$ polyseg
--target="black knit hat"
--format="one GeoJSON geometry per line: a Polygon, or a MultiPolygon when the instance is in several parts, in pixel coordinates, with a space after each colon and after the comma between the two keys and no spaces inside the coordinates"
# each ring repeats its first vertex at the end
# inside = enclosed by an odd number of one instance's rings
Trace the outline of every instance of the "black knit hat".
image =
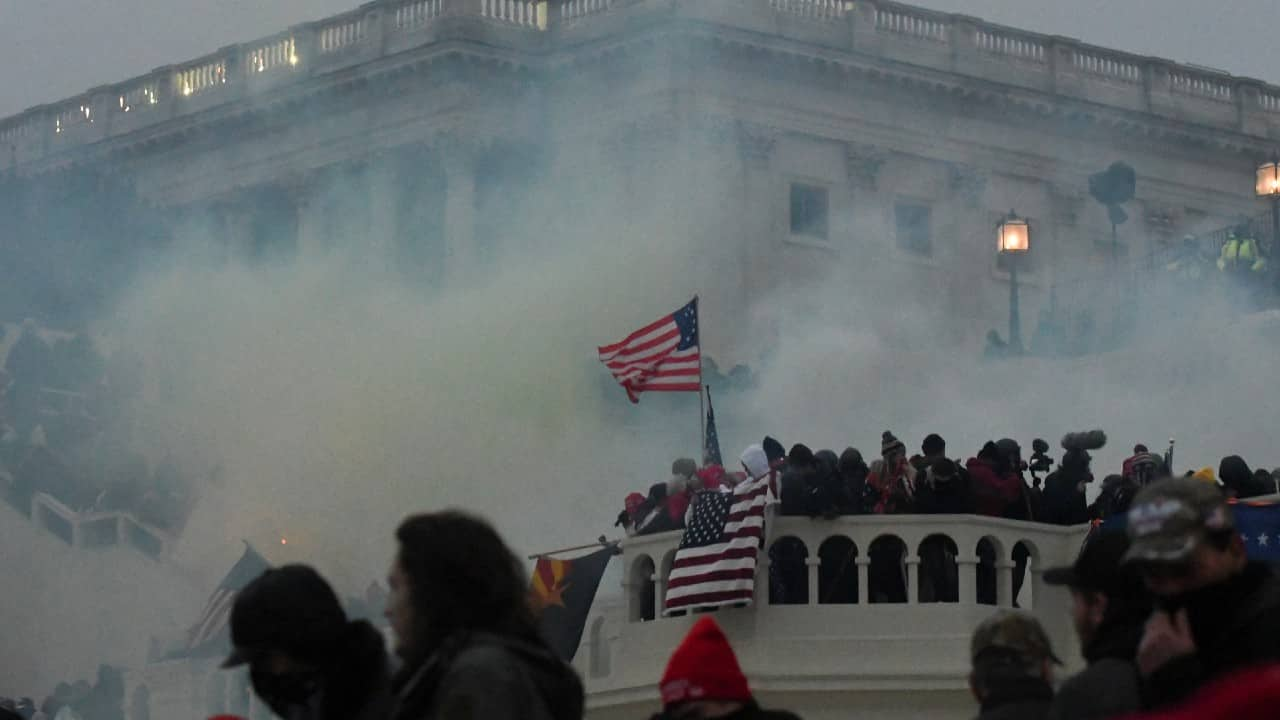
{"type": "Polygon", "coordinates": [[[762,443],[762,447],[770,464],[774,462],[785,458],[786,454],[784,447],[778,440],[770,436],[766,436],[762,443]]]}

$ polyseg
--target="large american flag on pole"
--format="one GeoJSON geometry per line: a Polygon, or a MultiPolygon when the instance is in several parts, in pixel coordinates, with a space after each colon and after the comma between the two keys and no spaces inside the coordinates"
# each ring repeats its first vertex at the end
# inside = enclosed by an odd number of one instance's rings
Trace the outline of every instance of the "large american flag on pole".
{"type": "Polygon", "coordinates": [[[269,563],[246,542],[246,547],[241,557],[231,569],[211,595],[199,619],[188,631],[186,643],[182,649],[169,657],[199,657],[223,651],[228,628],[231,608],[237,593],[270,567],[269,563]]]}
{"type": "Polygon", "coordinates": [[[629,399],[636,404],[639,400],[638,395],[643,392],[701,392],[701,364],[698,325],[698,299],[696,297],[673,314],[664,317],[632,333],[620,342],[598,348],[599,358],[627,393],[629,399]]]}
{"type": "Polygon", "coordinates": [[[674,559],[667,585],[664,614],[699,608],[709,608],[752,602],[758,553],[764,537],[764,519],[768,488],[768,477],[740,483],[731,493],[708,491],[697,494],[692,519],[684,534],[674,559]]]}

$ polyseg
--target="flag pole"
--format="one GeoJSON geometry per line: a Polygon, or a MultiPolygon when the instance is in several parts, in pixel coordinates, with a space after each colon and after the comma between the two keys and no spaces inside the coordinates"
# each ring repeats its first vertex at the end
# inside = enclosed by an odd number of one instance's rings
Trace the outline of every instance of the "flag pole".
{"type": "Polygon", "coordinates": [[[606,539],[603,535],[594,543],[551,550],[536,554],[528,555],[527,559],[536,559],[560,553],[596,548],[607,548],[611,547],[616,548],[620,545],[623,539],[606,539]]]}

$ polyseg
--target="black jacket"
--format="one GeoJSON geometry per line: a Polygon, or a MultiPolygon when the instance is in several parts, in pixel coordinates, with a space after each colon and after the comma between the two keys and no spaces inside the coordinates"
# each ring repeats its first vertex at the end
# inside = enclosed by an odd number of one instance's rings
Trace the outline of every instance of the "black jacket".
{"type": "Polygon", "coordinates": [[[575,671],[542,643],[484,633],[454,635],[418,667],[402,672],[395,685],[396,698],[391,720],[581,720],[584,708],[583,686],[575,671]]]}
{"type": "Polygon", "coordinates": [[[1042,498],[1042,508],[1043,516],[1040,520],[1049,524],[1066,525],[1074,525],[1088,522],[1090,518],[1085,493],[1078,490],[1078,484],[1081,479],[1077,474],[1060,470],[1046,477],[1042,498]]]}
{"type": "Polygon", "coordinates": [[[1123,621],[1104,623],[1095,634],[1095,638],[1083,652],[1088,664],[1086,669],[1066,680],[1057,691],[1048,715],[1049,720],[1088,720],[1115,717],[1133,713],[1143,708],[1140,676],[1134,660],[1145,624],[1141,618],[1134,617],[1123,621]]]}
{"type": "Polygon", "coordinates": [[[1251,561],[1242,573],[1223,583],[1191,593],[1179,603],[1186,608],[1197,649],[1197,653],[1172,660],[1146,678],[1145,699],[1149,706],[1158,707],[1177,703],[1206,683],[1234,670],[1258,663],[1280,661],[1280,579],[1269,565],[1251,561]]]}
{"type": "Polygon", "coordinates": [[[982,703],[978,720],[1042,720],[1048,716],[1053,694],[1052,688],[1043,680],[1028,678],[1022,681],[1008,684],[994,690],[982,703]]]}

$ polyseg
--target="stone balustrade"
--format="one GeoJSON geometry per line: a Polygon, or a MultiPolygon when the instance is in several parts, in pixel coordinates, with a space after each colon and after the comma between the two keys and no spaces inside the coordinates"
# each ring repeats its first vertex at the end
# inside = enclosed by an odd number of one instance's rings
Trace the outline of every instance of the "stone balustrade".
{"type": "MultiPolygon", "coordinates": [[[[1175,123],[1192,119],[1203,127],[1224,129],[1257,137],[1259,147],[1280,133],[1280,88],[1214,71],[1082,44],[1074,40],[1011,29],[964,16],[929,11],[885,0],[650,0],[387,0],[374,0],[351,12],[295,27],[271,36],[91,91],[83,96],[39,107],[0,121],[0,168],[36,161],[82,145],[128,135],[140,129],[239,101],[251,92],[263,92],[282,83],[304,83],[353,66],[427,46],[441,39],[435,26],[460,19],[508,28],[513,32],[553,36],[522,46],[532,58],[563,38],[571,45],[578,33],[590,39],[594,17],[630,13],[707,20],[727,28],[766,29],[787,41],[831,48],[834,41],[866,62],[868,58],[1002,84],[1013,90],[1055,94],[1128,110],[1139,110],[1175,123]],[[796,18],[807,22],[778,22],[784,18],[796,18]]],[[[517,43],[519,36],[508,33],[482,38],[487,43],[517,43]]]]}

